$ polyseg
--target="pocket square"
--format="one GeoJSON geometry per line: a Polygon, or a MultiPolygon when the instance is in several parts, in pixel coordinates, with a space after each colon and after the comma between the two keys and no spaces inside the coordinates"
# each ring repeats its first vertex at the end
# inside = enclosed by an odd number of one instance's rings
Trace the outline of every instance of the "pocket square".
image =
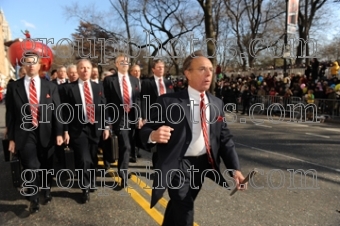
{"type": "Polygon", "coordinates": [[[217,119],[218,122],[223,122],[224,117],[220,116],[218,116],[217,119]]]}
{"type": "Polygon", "coordinates": [[[48,94],[47,93],[46,98],[50,98],[50,95],[48,94]]]}

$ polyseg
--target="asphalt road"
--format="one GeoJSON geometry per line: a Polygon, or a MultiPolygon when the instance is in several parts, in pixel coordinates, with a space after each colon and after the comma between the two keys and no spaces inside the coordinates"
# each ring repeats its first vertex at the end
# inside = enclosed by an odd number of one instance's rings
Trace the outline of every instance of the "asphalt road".
{"type": "MultiPolygon", "coordinates": [[[[206,179],[205,183],[195,203],[195,219],[196,225],[220,225],[237,226],[241,225],[262,226],[310,225],[335,226],[340,225],[340,189],[340,128],[338,124],[319,123],[315,124],[306,124],[282,122],[275,124],[262,115],[256,118],[267,120],[260,124],[256,124],[252,122],[249,116],[241,116],[246,119],[246,123],[240,123],[241,115],[237,115],[237,121],[228,125],[233,134],[243,173],[246,174],[255,168],[258,172],[248,187],[247,191],[239,192],[230,197],[230,191],[214,184],[210,179],[206,179]],[[310,172],[306,177],[301,177],[299,173],[294,174],[298,169],[310,172]]],[[[150,153],[142,152],[143,158],[136,163],[131,164],[131,171],[136,173],[129,181],[129,188],[125,190],[119,189],[119,185],[114,188],[100,189],[91,194],[91,201],[87,204],[80,204],[81,191],[76,188],[63,189],[55,185],[52,189],[53,200],[50,204],[41,206],[41,211],[33,215],[28,214],[29,202],[12,186],[9,163],[3,162],[3,151],[0,149],[0,225],[153,225],[160,225],[168,198],[167,194],[153,209],[149,208],[151,180],[147,176],[151,171],[146,168],[147,163],[151,158],[150,153]]],[[[97,186],[102,188],[101,181],[105,179],[107,185],[115,186],[113,175],[109,174],[104,177],[97,177],[97,186]]],[[[4,129],[4,106],[0,105],[0,129],[4,129]]],[[[66,187],[69,181],[62,179],[62,185],[66,187]]]]}

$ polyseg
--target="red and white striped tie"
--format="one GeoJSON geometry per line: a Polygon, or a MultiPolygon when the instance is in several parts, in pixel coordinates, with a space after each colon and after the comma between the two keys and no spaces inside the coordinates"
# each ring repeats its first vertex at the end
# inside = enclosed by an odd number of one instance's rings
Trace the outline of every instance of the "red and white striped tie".
{"type": "Polygon", "coordinates": [[[130,111],[130,97],[127,83],[125,74],[123,77],[123,95],[124,103],[126,106],[124,108],[125,111],[128,112],[130,111]]]}
{"type": "Polygon", "coordinates": [[[29,99],[30,107],[32,118],[32,123],[34,127],[38,127],[38,101],[36,89],[35,85],[34,80],[32,77],[30,81],[29,92],[29,99]]]}
{"type": "Polygon", "coordinates": [[[92,99],[88,84],[88,82],[84,82],[84,92],[85,98],[86,110],[86,114],[89,121],[92,125],[94,122],[94,112],[92,99]]]}
{"type": "Polygon", "coordinates": [[[211,151],[209,143],[208,135],[207,130],[208,132],[206,120],[206,115],[205,111],[206,111],[204,100],[204,93],[201,93],[200,95],[201,99],[200,104],[200,112],[201,126],[203,134],[205,144],[206,148],[206,150],[208,158],[208,162],[211,164],[212,168],[215,168],[214,161],[212,157],[211,151]]]}
{"type": "Polygon", "coordinates": [[[164,86],[163,85],[161,77],[159,80],[159,85],[160,95],[163,95],[165,93],[164,86]]]}

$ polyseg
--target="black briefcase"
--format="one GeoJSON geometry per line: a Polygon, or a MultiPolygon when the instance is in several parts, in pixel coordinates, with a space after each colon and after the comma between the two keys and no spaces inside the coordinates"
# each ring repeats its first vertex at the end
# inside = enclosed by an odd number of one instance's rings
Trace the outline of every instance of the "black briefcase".
{"type": "Polygon", "coordinates": [[[5,162],[11,161],[10,160],[10,153],[8,149],[9,149],[9,140],[7,139],[3,139],[2,142],[3,150],[4,154],[4,158],[5,162]]]}
{"type": "Polygon", "coordinates": [[[75,164],[74,153],[73,149],[72,149],[67,146],[64,148],[65,156],[65,169],[69,169],[70,170],[75,174],[75,164]]]}
{"type": "Polygon", "coordinates": [[[111,134],[109,138],[110,140],[110,149],[109,149],[111,153],[109,154],[111,155],[110,158],[112,156],[111,162],[116,162],[114,161],[118,160],[119,156],[119,149],[118,142],[118,138],[115,133],[111,132],[111,134]]]}
{"type": "Polygon", "coordinates": [[[17,155],[15,154],[11,154],[11,158],[10,162],[12,178],[13,186],[17,188],[21,186],[22,181],[21,176],[21,164],[19,159],[17,155]]]}

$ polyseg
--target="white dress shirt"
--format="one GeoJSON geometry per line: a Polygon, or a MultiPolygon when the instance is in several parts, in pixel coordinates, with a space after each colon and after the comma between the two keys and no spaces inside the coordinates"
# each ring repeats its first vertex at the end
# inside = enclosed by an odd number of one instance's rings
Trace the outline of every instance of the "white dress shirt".
{"type": "MultiPolygon", "coordinates": [[[[125,78],[127,83],[128,89],[130,100],[130,105],[129,107],[133,106],[132,105],[132,89],[129,77],[126,73],[125,77],[126,76],[125,78]]],[[[124,102],[123,86],[123,77],[124,75],[119,72],[118,73],[119,82],[121,93],[121,94],[123,102],[124,102]]]]}
{"type": "Polygon", "coordinates": [[[163,80],[163,77],[158,77],[154,75],[154,77],[157,89],[158,96],[160,96],[160,90],[159,83],[159,79],[161,79],[161,83],[163,84],[164,90],[164,94],[166,94],[166,88],[165,84],[163,80]]]}
{"type": "Polygon", "coordinates": [[[40,103],[41,87],[41,80],[39,76],[38,75],[31,77],[30,77],[26,75],[24,81],[25,90],[27,95],[28,100],[29,100],[30,94],[29,88],[30,86],[31,79],[34,79],[34,82],[36,90],[38,103],[40,103]]]}
{"type": "Polygon", "coordinates": [[[66,82],[66,79],[61,79],[57,78],[57,83],[58,85],[62,84],[66,82]]]}
{"type": "MultiPolygon", "coordinates": [[[[85,122],[88,122],[87,112],[86,109],[86,105],[84,89],[84,85],[85,81],[84,81],[79,78],[78,81],[78,85],[80,92],[82,102],[83,114],[84,117],[83,118],[85,122]]],[[[93,95],[92,88],[90,80],[87,80],[89,89],[90,91],[90,93],[92,100],[93,103],[93,95]]],[[[79,115],[79,112],[78,113],[79,115]]]]}
{"type": "Polygon", "coordinates": [[[91,81],[96,83],[99,84],[99,79],[91,79],[91,81]]]}
{"type": "MultiPolygon", "coordinates": [[[[201,125],[200,112],[200,100],[201,102],[200,94],[202,94],[198,91],[189,86],[188,87],[188,92],[190,100],[190,114],[192,114],[192,118],[190,123],[192,123],[192,139],[187,150],[185,154],[185,156],[199,156],[205,154],[206,154],[206,148],[201,125]]],[[[209,129],[210,113],[210,107],[206,105],[210,102],[205,94],[204,100],[206,108],[205,112],[207,121],[206,123],[207,127],[208,141],[209,139],[209,135],[210,127],[209,129]]]]}

